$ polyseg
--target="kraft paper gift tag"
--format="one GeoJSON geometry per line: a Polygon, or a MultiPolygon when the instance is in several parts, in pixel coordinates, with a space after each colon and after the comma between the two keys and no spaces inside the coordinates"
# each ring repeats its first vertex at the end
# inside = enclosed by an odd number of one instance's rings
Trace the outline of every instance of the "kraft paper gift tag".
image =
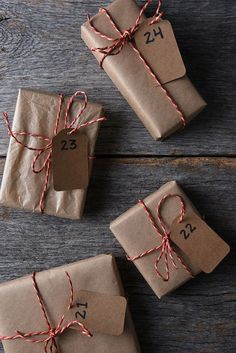
{"type": "MultiPolygon", "coordinates": [[[[143,207],[138,203],[120,216],[111,223],[110,228],[113,233],[124,249],[128,256],[132,258],[148,250],[161,245],[162,239],[157,236],[157,232],[152,225],[143,207]]],[[[160,298],[176,289],[192,278],[191,274],[194,276],[205,270],[199,262],[192,258],[190,253],[174,239],[174,243],[171,242],[172,247],[176,252],[185,265],[189,268],[191,275],[181,264],[176,255],[173,256],[178,268],[175,269],[168,254],[169,266],[169,280],[165,281],[157,276],[155,265],[157,259],[160,252],[154,252],[140,259],[133,261],[137,268],[146,280],[157,296],[160,298]]],[[[144,199],[144,203],[150,212],[156,224],[161,233],[161,227],[157,213],[157,207],[162,198],[168,194],[175,195],[179,195],[183,198],[186,210],[186,214],[193,214],[200,219],[197,211],[187,196],[176,182],[172,181],[164,185],[155,192],[144,199]]],[[[176,223],[171,227],[173,223],[180,214],[180,201],[174,197],[167,200],[161,209],[161,216],[166,226],[172,233],[176,223]]],[[[228,246],[220,238],[220,244],[224,244],[224,249],[219,253],[218,243],[214,242],[211,248],[215,250],[218,260],[222,260],[228,251],[228,246]]],[[[157,267],[161,273],[165,275],[165,263],[162,258],[157,267]]],[[[215,261],[214,264],[217,265],[219,261],[215,261]]]]}
{"type": "MultiPolygon", "coordinates": [[[[130,44],[125,44],[119,55],[111,55],[106,58],[103,63],[103,68],[135,112],[154,139],[163,139],[170,135],[182,127],[183,123],[180,118],[179,114],[167,98],[161,87],[156,84],[153,79],[145,68],[143,63],[132,48],[130,44]]],[[[165,39],[161,39],[159,35],[152,34],[154,29],[158,33],[158,26],[150,26],[150,35],[143,36],[143,41],[144,47],[147,40],[152,41],[154,36],[155,42],[147,45],[150,51],[145,52],[141,50],[142,53],[147,60],[146,54],[152,54],[151,62],[155,61],[156,64],[154,68],[158,68],[158,76],[160,71],[160,79],[163,79],[163,68],[164,70],[164,80],[162,84],[169,94],[178,105],[184,115],[186,123],[190,122],[206,105],[206,103],[189,80],[185,73],[185,69],[175,44],[169,47],[164,45],[164,49],[168,48],[167,53],[169,66],[163,65],[163,57],[158,55],[159,48],[156,44],[169,38],[168,33],[172,33],[170,28],[166,25],[169,21],[164,21],[162,30],[165,39]],[[171,71],[171,59],[168,55],[174,46],[175,60],[177,60],[181,67],[176,71],[171,71]]],[[[140,13],[140,9],[134,0],[115,0],[106,8],[109,13],[120,30],[124,31],[132,27],[135,23],[140,13]]],[[[96,34],[90,26],[88,21],[82,25],[81,32],[81,36],[89,49],[94,48],[101,48],[111,45],[111,41],[96,34]]],[[[102,11],[91,18],[92,24],[101,32],[113,38],[118,38],[117,32],[113,27],[107,17],[102,11]]],[[[92,51],[98,61],[101,61],[102,55],[98,52],[92,51]]],[[[134,38],[139,38],[139,31],[143,32],[141,26],[134,38]]],[[[141,21],[145,22],[146,18],[143,14],[141,21]]],[[[173,44],[173,34],[171,43],[173,44]]]]}
{"type": "MultiPolygon", "coordinates": [[[[78,303],[80,291],[111,297],[123,297],[124,293],[115,261],[112,255],[101,255],[96,257],[74,263],[45,271],[36,274],[37,284],[44,302],[51,325],[55,328],[62,314],[68,312],[68,297],[70,297],[70,288],[65,271],[69,274],[72,282],[74,295],[74,304],[78,303]]],[[[0,335],[12,335],[18,330],[22,333],[27,333],[40,330],[47,330],[47,326],[43,317],[31,280],[31,276],[26,277],[7,282],[0,285],[0,335]]],[[[86,353],[90,352],[97,353],[140,353],[139,347],[129,311],[123,310],[125,321],[122,332],[118,335],[107,334],[105,333],[91,332],[93,336],[89,337],[85,336],[75,329],[70,328],[56,338],[56,340],[60,353],[86,353]]],[[[31,343],[18,339],[11,341],[3,341],[4,348],[6,353],[40,353],[44,352],[44,343],[31,343]]],[[[112,304],[110,298],[108,303],[112,304]]],[[[91,298],[87,297],[90,303],[91,298]]],[[[74,310],[74,306],[69,310],[74,310]]],[[[65,324],[69,322],[65,319],[65,324]]]]}
{"type": "Polygon", "coordinates": [[[78,292],[76,301],[74,307],[69,310],[66,315],[66,319],[71,320],[79,320],[92,332],[115,335],[118,336],[122,334],[124,330],[125,319],[127,306],[127,301],[125,297],[121,296],[117,296],[101,293],[89,291],[82,290],[78,292]]]}
{"type": "Polygon", "coordinates": [[[173,242],[190,258],[193,263],[197,264],[202,271],[206,273],[211,273],[218,265],[230,251],[228,244],[224,242],[222,238],[212,229],[198,216],[194,213],[188,212],[184,217],[183,221],[179,223],[177,219],[172,223],[170,231],[170,237],[173,242]]]}
{"type": "MultiPolygon", "coordinates": [[[[22,209],[33,212],[40,212],[40,198],[44,186],[45,178],[45,171],[35,174],[32,171],[32,162],[35,156],[34,151],[30,151],[19,144],[11,137],[4,170],[0,194],[0,203],[5,206],[22,209]]],[[[13,131],[24,131],[52,138],[59,106],[59,95],[28,89],[20,89],[17,101],[12,128],[13,131]]],[[[87,192],[86,183],[84,183],[85,188],[63,191],[56,191],[53,184],[52,171],[50,168],[48,187],[45,197],[44,213],[55,216],[73,219],[80,219],[82,216],[87,192]]],[[[88,151],[89,155],[93,155],[100,126],[100,122],[98,122],[78,130],[80,134],[84,134],[88,139],[88,151]]],[[[87,107],[83,113],[80,122],[85,123],[95,119],[101,118],[103,114],[101,105],[92,103],[89,101],[87,107]]],[[[45,141],[38,140],[32,137],[20,136],[20,141],[34,147],[40,147],[45,146],[45,141]]],[[[83,105],[83,101],[79,99],[75,99],[69,113],[69,118],[75,117],[83,105]]],[[[65,97],[62,106],[59,130],[63,128],[63,120],[69,99],[69,97],[65,97]]],[[[90,176],[92,168],[92,160],[88,159],[87,172],[90,176]]],[[[38,165],[42,165],[46,155],[46,153],[38,160],[38,165]]]]}
{"type": "Polygon", "coordinates": [[[154,72],[157,74],[160,81],[163,84],[167,83],[185,76],[186,71],[174,34],[172,27],[169,21],[165,20],[161,20],[157,23],[150,25],[150,19],[146,19],[142,24],[137,32],[135,36],[135,42],[137,47],[154,72]]]}
{"type": "Polygon", "coordinates": [[[88,161],[88,137],[84,134],[79,131],[74,132],[70,135],[70,129],[63,129],[53,138],[52,143],[52,163],[53,183],[55,191],[61,191],[81,189],[87,189],[89,180],[88,161]]]}

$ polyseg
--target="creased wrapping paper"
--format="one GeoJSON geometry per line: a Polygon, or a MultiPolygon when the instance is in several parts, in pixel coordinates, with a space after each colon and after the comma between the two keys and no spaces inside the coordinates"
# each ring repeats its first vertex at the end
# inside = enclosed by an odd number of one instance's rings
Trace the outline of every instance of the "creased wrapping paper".
{"type": "MultiPolygon", "coordinates": [[[[8,207],[19,208],[34,212],[40,212],[39,203],[44,184],[45,172],[34,174],[31,168],[32,161],[35,153],[20,145],[11,136],[4,172],[0,194],[0,203],[8,207]]],[[[52,138],[59,105],[59,95],[27,89],[20,89],[17,101],[12,130],[15,131],[24,131],[42,135],[48,137],[52,138]]],[[[77,219],[81,218],[83,212],[87,190],[83,189],[79,189],[70,191],[55,191],[53,187],[52,178],[52,170],[50,170],[50,177],[48,190],[46,194],[45,202],[44,213],[51,215],[73,219],[77,219]]],[[[85,111],[82,115],[80,122],[83,123],[102,116],[102,109],[101,105],[89,102],[85,111]]],[[[100,123],[95,123],[85,128],[81,129],[89,138],[89,154],[93,155],[96,141],[99,129],[100,123]]],[[[20,136],[19,139],[23,142],[35,147],[40,147],[45,146],[45,142],[31,138],[20,136]]],[[[82,100],[75,100],[70,111],[70,117],[75,116],[78,112],[83,104],[82,100]]],[[[65,98],[62,107],[60,123],[60,130],[63,126],[65,111],[69,98],[65,98]]],[[[91,173],[92,161],[89,159],[89,168],[91,173]]]]}
{"type": "MultiPolygon", "coordinates": [[[[130,45],[125,45],[121,52],[117,55],[111,55],[106,58],[103,65],[104,69],[113,82],[141,120],[154,139],[162,139],[173,133],[182,127],[179,115],[162,92],[160,87],[156,87],[154,81],[150,76],[139,58],[130,45]]],[[[184,114],[186,122],[191,121],[206,106],[205,102],[191,83],[187,76],[178,79],[163,85],[168,91],[177,103],[184,114]]],[[[106,8],[109,12],[121,31],[128,29],[133,26],[139,14],[140,10],[134,0],[115,0],[106,8]]],[[[93,47],[104,47],[112,43],[94,33],[87,22],[82,25],[81,32],[82,39],[90,49],[93,47]]],[[[109,36],[117,38],[117,34],[104,13],[100,13],[92,17],[92,22],[97,29],[109,36]]],[[[102,58],[101,54],[93,52],[99,62],[102,58]]]]}
{"type": "MultiPolygon", "coordinates": [[[[112,255],[101,255],[96,257],[85,260],[72,264],[37,273],[37,283],[43,298],[52,325],[56,325],[68,305],[68,296],[70,289],[65,274],[67,270],[71,277],[76,301],[76,294],[80,290],[85,290],[103,293],[111,295],[124,295],[124,293],[115,261],[112,255]]],[[[0,335],[9,335],[14,334],[17,329],[23,332],[29,332],[48,329],[44,320],[35,294],[30,276],[4,283],[0,285],[0,335]]],[[[81,334],[73,329],[69,329],[60,336],[56,338],[59,348],[60,353],[140,353],[139,347],[131,318],[129,312],[127,312],[124,332],[120,336],[116,336],[94,333],[93,337],[89,338],[81,334]]],[[[6,353],[44,353],[43,344],[38,344],[28,343],[21,340],[5,341],[3,343],[6,353]]]]}
{"type": "MultiPolygon", "coordinates": [[[[143,208],[140,204],[136,204],[111,223],[110,228],[128,255],[132,257],[161,244],[161,240],[157,235],[150,222],[143,208]]],[[[175,269],[170,262],[170,280],[164,281],[157,276],[154,266],[155,261],[160,252],[156,252],[134,262],[134,263],[153,290],[158,297],[160,298],[177,288],[192,278],[188,272],[182,267],[175,254],[175,257],[178,269],[175,269]]],[[[144,203],[151,212],[157,225],[160,226],[157,217],[157,206],[160,200],[167,194],[177,194],[183,197],[186,208],[186,212],[191,211],[197,213],[197,211],[183,191],[174,180],[167,183],[158,190],[144,199],[144,203]]],[[[180,205],[177,199],[171,198],[163,205],[161,212],[162,218],[169,229],[174,219],[180,214],[180,205]]],[[[188,266],[193,274],[195,275],[201,272],[199,268],[191,262],[191,260],[179,249],[172,244],[173,247],[188,266]]],[[[163,274],[166,268],[162,259],[159,264],[159,269],[163,274]]]]}

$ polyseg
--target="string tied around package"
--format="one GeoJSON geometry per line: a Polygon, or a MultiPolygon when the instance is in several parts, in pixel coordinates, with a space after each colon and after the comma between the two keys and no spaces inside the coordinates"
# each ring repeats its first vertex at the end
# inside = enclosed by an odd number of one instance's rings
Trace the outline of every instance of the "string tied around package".
{"type": "MultiPolygon", "coordinates": [[[[52,139],[57,135],[59,131],[59,127],[62,113],[62,105],[64,101],[64,95],[59,95],[58,110],[54,126],[53,137],[49,137],[34,133],[26,131],[13,131],[10,126],[9,118],[6,112],[3,112],[3,116],[8,130],[8,134],[19,144],[25,148],[34,152],[35,154],[31,165],[31,169],[34,174],[45,173],[44,181],[39,201],[40,212],[43,213],[45,206],[46,194],[48,189],[52,158],[52,139]],[[27,144],[21,141],[19,137],[30,137],[35,139],[38,143],[45,144],[41,147],[35,147],[27,144]],[[40,165],[39,160],[43,160],[40,165]]],[[[83,91],[76,91],[70,98],[67,105],[65,112],[64,121],[63,120],[64,129],[69,129],[68,134],[71,134],[83,128],[86,128],[91,125],[97,123],[105,121],[107,119],[103,117],[96,118],[84,123],[80,122],[81,118],[87,107],[88,103],[88,98],[87,94],[83,91]],[[69,117],[71,108],[74,101],[75,97],[82,97],[83,101],[80,109],[77,115],[70,121],[69,117]]],[[[89,159],[93,159],[95,157],[88,156],[89,159]]]]}
{"type": "Polygon", "coordinates": [[[161,244],[156,246],[141,253],[137,255],[132,257],[127,255],[127,259],[133,262],[154,253],[159,252],[154,264],[155,270],[158,277],[164,281],[169,281],[170,277],[170,262],[176,270],[178,269],[177,262],[178,261],[182,268],[192,277],[194,276],[190,269],[183,260],[177,253],[174,249],[171,244],[170,234],[171,234],[162,217],[161,212],[162,207],[166,200],[172,198],[177,198],[180,202],[180,214],[178,219],[178,223],[182,223],[186,212],[185,204],[184,200],[180,195],[176,194],[166,194],[162,198],[158,204],[157,209],[157,218],[160,230],[154,218],[143,200],[139,200],[139,203],[144,210],[147,216],[149,221],[157,234],[157,238],[161,240],[161,244]],[[162,258],[164,258],[164,275],[159,269],[161,262],[162,258]]]}
{"type": "MultiPolygon", "coordinates": [[[[106,8],[102,8],[98,11],[105,14],[110,24],[117,34],[119,38],[110,36],[102,32],[97,28],[95,27],[91,18],[89,15],[87,16],[88,20],[88,24],[95,34],[106,40],[112,44],[102,47],[92,47],[91,50],[93,52],[102,54],[102,58],[100,61],[100,65],[103,69],[103,64],[105,59],[109,56],[119,55],[123,49],[127,44],[132,48],[142,62],[148,73],[152,78],[157,86],[159,87],[170,103],[176,111],[178,115],[183,128],[186,126],[186,120],[184,114],[179,106],[171,95],[168,91],[163,85],[157,75],[152,69],[136,45],[134,39],[135,34],[139,29],[142,23],[142,17],[147,7],[151,4],[152,0],[147,0],[141,9],[139,14],[134,24],[131,28],[128,28],[122,32],[117,25],[109,12],[106,8]]],[[[162,0],[159,0],[156,11],[149,23],[150,26],[158,22],[162,17],[164,13],[161,10],[162,0]]]]}
{"type": "MultiPolygon", "coordinates": [[[[65,324],[65,315],[63,314],[60,319],[56,327],[52,326],[48,317],[43,299],[36,280],[36,273],[33,273],[31,277],[33,287],[35,291],[36,297],[42,313],[42,315],[47,326],[47,330],[35,331],[27,333],[22,333],[21,331],[17,330],[15,334],[10,336],[0,336],[0,341],[7,341],[18,340],[20,339],[28,343],[37,344],[44,344],[44,353],[59,353],[59,349],[56,340],[56,338],[72,327],[78,331],[78,332],[87,337],[92,337],[92,334],[80,321],[76,320],[71,321],[65,324]]],[[[70,276],[68,272],[65,272],[66,276],[67,276],[70,288],[69,299],[69,304],[66,310],[70,310],[73,306],[73,302],[74,292],[72,281],[70,276]]]]}

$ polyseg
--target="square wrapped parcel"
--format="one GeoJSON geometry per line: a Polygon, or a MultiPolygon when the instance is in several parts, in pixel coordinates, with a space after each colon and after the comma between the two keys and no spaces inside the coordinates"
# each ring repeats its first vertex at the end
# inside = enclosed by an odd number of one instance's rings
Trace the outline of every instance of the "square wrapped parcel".
{"type": "MultiPolygon", "coordinates": [[[[68,303],[68,299],[70,292],[70,288],[65,272],[69,274],[73,287],[73,303],[77,304],[78,294],[81,290],[113,296],[124,296],[124,293],[115,261],[112,255],[101,255],[96,257],[84,260],[71,264],[37,273],[36,275],[37,285],[51,325],[53,328],[51,338],[52,339],[61,316],[67,312],[68,303]]],[[[48,329],[30,276],[7,282],[0,285],[0,333],[1,337],[14,335],[17,331],[23,335],[48,329]]],[[[92,337],[88,337],[75,328],[69,328],[54,338],[60,353],[86,353],[90,352],[97,353],[140,353],[139,347],[130,315],[128,309],[126,313],[124,329],[120,335],[115,335],[93,332],[89,327],[92,337]]],[[[14,340],[2,340],[4,347],[6,353],[40,353],[44,352],[44,342],[34,343],[19,338],[14,340]]],[[[34,339],[41,339],[48,335],[31,337],[34,339]]],[[[63,326],[67,324],[67,320],[64,321],[63,326]]],[[[89,313],[89,304],[86,307],[89,313]]],[[[79,316],[81,322],[84,320],[79,316]]],[[[47,350],[50,351],[49,345],[47,350]]]]}
{"type": "MultiPolygon", "coordinates": [[[[53,184],[51,165],[47,182],[47,186],[45,189],[45,178],[47,175],[47,165],[38,173],[32,172],[32,164],[35,157],[35,152],[25,147],[24,145],[39,149],[44,147],[53,138],[58,111],[60,104],[60,95],[28,89],[20,89],[17,101],[13,123],[12,130],[20,143],[17,143],[15,139],[11,137],[3,176],[0,194],[0,203],[5,206],[15,208],[22,209],[33,212],[41,212],[40,199],[44,198],[44,203],[43,212],[49,215],[73,219],[81,219],[86,198],[87,189],[79,189],[63,191],[55,191],[53,184]]],[[[100,122],[83,127],[80,131],[88,137],[88,151],[89,155],[93,155],[100,125],[100,122]]],[[[87,106],[80,118],[80,123],[85,124],[94,119],[98,119],[102,117],[102,106],[94,103],[88,102],[87,106]]],[[[73,119],[83,107],[84,102],[80,99],[75,99],[69,111],[69,118],[73,119]]],[[[60,132],[63,128],[64,119],[69,101],[69,97],[65,97],[62,102],[58,130],[60,132]]],[[[46,149],[37,161],[38,165],[38,170],[44,164],[50,151],[46,149]]],[[[88,157],[88,163],[89,173],[91,173],[92,165],[92,160],[88,157]]]]}
{"type": "MultiPolygon", "coordinates": [[[[110,228],[113,233],[122,246],[129,257],[133,257],[145,251],[161,245],[162,238],[157,236],[156,231],[142,206],[138,203],[120,216],[111,223],[110,228]]],[[[192,278],[190,274],[178,261],[174,254],[178,269],[170,264],[169,269],[169,280],[165,282],[162,278],[158,277],[154,264],[161,250],[152,253],[133,262],[155,293],[160,298],[174,290],[192,278]]],[[[171,194],[174,195],[179,195],[183,198],[187,212],[191,212],[198,213],[192,203],[179,185],[174,180],[166,184],[143,200],[146,206],[151,213],[155,224],[160,228],[160,223],[158,219],[157,210],[157,206],[164,196],[171,194]]],[[[166,226],[170,228],[172,223],[179,213],[180,205],[179,200],[173,198],[166,201],[162,208],[162,218],[165,222],[166,226]]],[[[191,272],[195,275],[201,272],[200,268],[191,262],[191,261],[180,249],[176,249],[177,254],[181,257],[191,270],[191,272]]],[[[160,272],[165,274],[165,261],[162,259],[159,263],[160,272]]]]}
{"type": "Polygon", "coordinates": [[[139,200],[137,204],[124,213],[111,223],[110,228],[126,252],[128,260],[133,261],[156,295],[160,298],[174,290],[201,272],[208,274],[214,270],[230,251],[229,245],[211,228],[207,224],[200,216],[195,208],[187,196],[181,188],[174,180],[166,184],[143,200],[139,200]]]}

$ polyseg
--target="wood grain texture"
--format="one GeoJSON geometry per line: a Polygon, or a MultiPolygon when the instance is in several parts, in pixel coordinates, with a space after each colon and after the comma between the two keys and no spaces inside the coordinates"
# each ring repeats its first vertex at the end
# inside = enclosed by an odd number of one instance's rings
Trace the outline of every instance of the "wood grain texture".
{"type": "MultiPolygon", "coordinates": [[[[103,103],[109,119],[102,127],[96,150],[98,158],[95,162],[84,217],[80,222],[33,214],[0,207],[0,282],[12,279],[29,273],[75,261],[106,252],[113,252],[117,258],[143,353],[236,353],[236,221],[235,217],[236,201],[236,138],[236,109],[235,105],[236,89],[235,35],[236,31],[236,2],[232,0],[164,1],[165,17],[171,20],[190,77],[208,103],[209,107],[183,131],[174,135],[164,142],[154,142],[151,137],[80,39],[80,26],[85,21],[87,12],[95,14],[98,8],[107,4],[106,0],[0,0],[0,111],[7,110],[12,120],[18,87],[31,87],[60,93],[71,94],[78,88],[86,89],[91,100],[103,103]],[[109,230],[109,222],[130,207],[140,198],[144,197],[169,180],[178,180],[209,224],[231,245],[232,252],[211,275],[200,275],[159,302],[134,265],[126,261],[123,250],[109,230]]],[[[2,175],[8,142],[5,126],[0,119],[0,163],[0,175],[2,175]]],[[[152,13],[155,6],[151,6],[148,15],[152,13]]]]}
{"type": "MultiPolygon", "coordinates": [[[[236,4],[234,0],[220,0],[178,1],[178,7],[175,0],[165,0],[163,7],[167,16],[172,22],[187,68],[188,74],[208,103],[208,108],[183,131],[171,137],[164,143],[158,143],[153,140],[104,72],[100,70],[99,65],[80,38],[80,25],[85,21],[87,12],[93,14],[97,13],[99,7],[108,4],[105,0],[90,1],[80,0],[76,1],[70,0],[1,0],[0,9],[0,111],[7,110],[12,118],[18,87],[31,87],[68,94],[73,93],[78,87],[84,89],[88,92],[90,99],[104,104],[109,120],[102,129],[96,153],[107,155],[125,154],[148,155],[235,155],[236,141],[235,137],[236,125],[235,113],[236,81],[235,43],[236,21],[236,4]]],[[[7,150],[8,140],[3,124],[0,123],[0,155],[4,156],[7,150]]],[[[154,8],[154,4],[148,12],[150,16],[154,8]]]]}
{"type": "MultiPolygon", "coordinates": [[[[234,353],[236,349],[236,262],[235,258],[236,244],[236,221],[235,217],[236,201],[235,193],[236,185],[235,173],[236,169],[236,160],[232,158],[171,158],[100,158],[95,161],[84,218],[80,222],[61,219],[4,208],[0,208],[0,233],[1,237],[0,260],[0,281],[8,280],[29,273],[71,262],[97,254],[113,252],[116,256],[129,301],[143,353],[234,353]],[[138,199],[146,196],[167,181],[175,179],[179,181],[190,198],[207,221],[231,246],[231,253],[211,275],[202,274],[177,290],[172,294],[159,301],[139,273],[133,264],[127,262],[123,251],[109,229],[109,223],[121,213],[136,203],[138,199]]],[[[3,170],[4,158],[0,164],[0,175],[3,170]]]]}

